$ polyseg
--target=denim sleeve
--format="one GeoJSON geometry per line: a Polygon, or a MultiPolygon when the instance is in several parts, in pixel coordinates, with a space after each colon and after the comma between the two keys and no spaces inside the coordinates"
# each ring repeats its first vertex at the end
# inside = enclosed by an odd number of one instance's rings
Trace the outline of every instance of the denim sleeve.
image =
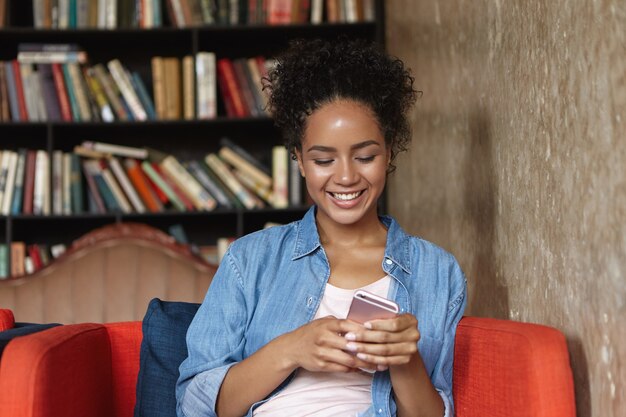
{"type": "Polygon", "coordinates": [[[179,368],[180,373],[176,388],[177,408],[177,417],[216,416],[215,407],[220,387],[229,368],[243,359],[244,332],[247,315],[242,276],[230,249],[225,255],[215,275],[203,302],[189,327],[186,337],[188,356],[181,364],[179,368]]]}
{"type": "Polygon", "coordinates": [[[456,330],[458,324],[463,315],[466,304],[466,278],[455,260],[449,272],[451,285],[450,288],[450,301],[448,304],[448,311],[445,322],[445,330],[443,343],[441,352],[436,364],[433,374],[432,379],[433,384],[442,398],[445,408],[445,413],[444,417],[454,416],[454,407],[452,387],[454,349],[456,330]]]}

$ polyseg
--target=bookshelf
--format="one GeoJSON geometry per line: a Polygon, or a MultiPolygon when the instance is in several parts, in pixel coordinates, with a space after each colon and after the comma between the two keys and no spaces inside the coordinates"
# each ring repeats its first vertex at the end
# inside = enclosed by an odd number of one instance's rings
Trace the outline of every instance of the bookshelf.
{"type": "MultiPolygon", "coordinates": [[[[7,0],[6,26],[0,29],[0,61],[14,60],[20,43],[77,44],[87,52],[90,64],[104,63],[118,57],[126,67],[138,72],[152,94],[151,58],[156,55],[182,57],[202,51],[215,52],[217,59],[225,57],[233,59],[260,55],[270,57],[286,47],[290,38],[319,38],[333,39],[341,34],[384,42],[384,1],[375,0],[375,20],[361,23],[339,23],[268,25],[261,24],[231,25],[219,24],[177,28],[171,26],[162,0],[163,27],[147,29],[138,28],[106,29],[33,29],[33,8],[31,0],[7,0]]],[[[218,150],[220,138],[227,137],[270,167],[272,147],[282,143],[270,117],[227,118],[223,100],[218,88],[217,117],[209,120],[167,120],[96,122],[0,122],[0,150],[37,149],[68,152],[85,140],[105,142],[136,147],[148,146],[173,155],[183,161],[218,150]]],[[[50,215],[0,215],[0,242],[9,245],[14,241],[52,245],[58,243],[68,244],[91,230],[108,224],[129,221],[144,223],[165,231],[173,224],[182,224],[191,242],[201,245],[215,244],[217,238],[225,236],[238,237],[262,228],[266,222],[286,223],[300,218],[308,207],[302,205],[283,209],[266,208],[249,210],[219,207],[211,211],[136,213],[109,212],[102,214],[50,215]]]]}

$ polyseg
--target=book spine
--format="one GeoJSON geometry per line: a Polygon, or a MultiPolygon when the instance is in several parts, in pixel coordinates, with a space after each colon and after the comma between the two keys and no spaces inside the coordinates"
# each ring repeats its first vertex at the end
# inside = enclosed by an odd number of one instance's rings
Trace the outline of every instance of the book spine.
{"type": "Polygon", "coordinates": [[[5,75],[7,82],[7,90],[9,101],[11,116],[12,121],[21,121],[20,116],[18,94],[16,86],[15,76],[14,76],[12,63],[9,60],[1,64],[5,67],[5,75]]]}
{"type": "Polygon", "coordinates": [[[182,203],[186,211],[194,211],[195,207],[193,202],[171,177],[171,176],[164,171],[157,162],[152,163],[153,168],[171,189],[178,198],[182,203]]]}
{"type": "Polygon", "coordinates": [[[27,151],[27,156],[25,168],[25,173],[23,203],[23,214],[33,214],[33,207],[34,185],[35,180],[36,158],[36,151],[34,150],[27,151]]]}
{"type": "Polygon", "coordinates": [[[228,197],[222,190],[207,174],[200,166],[200,162],[191,160],[185,166],[190,173],[217,201],[220,206],[223,206],[228,208],[233,207],[228,197]]]}
{"type": "Polygon", "coordinates": [[[230,102],[234,117],[245,117],[249,114],[247,112],[239,91],[240,90],[235,77],[233,65],[231,60],[227,58],[222,58],[217,61],[217,72],[218,80],[225,102],[230,102]]]}
{"type": "Polygon", "coordinates": [[[93,68],[86,68],[83,73],[89,90],[97,105],[101,117],[104,122],[113,122],[115,119],[112,109],[108,102],[102,87],[95,75],[93,68]]]}
{"type": "Polygon", "coordinates": [[[198,210],[202,210],[211,211],[216,207],[217,203],[213,197],[200,185],[192,175],[187,172],[183,166],[174,157],[170,155],[161,162],[161,166],[164,171],[166,171],[183,192],[185,192],[192,201],[198,210]]]}
{"type": "Polygon", "coordinates": [[[166,118],[172,120],[176,120],[180,119],[182,114],[181,97],[181,79],[180,62],[177,57],[164,58],[164,71],[165,103],[165,108],[166,118]]]}
{"type": "Polygon", "coordinates": [[[252,91],[253,86],[250,83],[250,76],[247,70],[246,59],[237,59],[233,61],[232,60],[235,77],[237,81],[237,84],[240,88],[240,94],[242,98],[248,114],[255,116],[259,116],[260,114],[257,103],[252,91]]]}
{"type": "Polygon", "coordinates": [[[103,159],[99,161],[100,163],[101,175],[112,194],[114,198],[122,212],[127,213],[132,213],[132,208],[130,203],[122,191],[119,185],[115,179],[112,172],[109,168],[109,164],[103,159]]]}
{"type": "Polygon", "coordinates": [[[52,153],[52,213],[56,215],[63,215],[63,154],[61,150],[54,150],[52,153]]]}
{"type": "Polygon", "coordinates": [[[148,152],[145,148],[133,147],[121,145],[111,144],[102,142],[88,141],[82,142],[82,146],[88,149],[99,152],[138,159],[146,159],[148,156],[148,152]]]}
{"type": "Polygon", "coordinates": [[[72,191],[71,187],[72,175],[72,167],[71,154],[66,152],[62,154],[62,214],[67,215],[72,215],[72,191]]]}
{"type": "Polygon", "coordinates": [[[33,214],[38,215],[48,215],[50,211],[46,197],[47,189],[49,189],[49,158],[47,152],[43,150],[37,150],[36,154],[35,177],[33,196],[33,214]]]}
{"type": "Polygon", "coordinates": [[[120,97],[114,82],[102,64],[98,64],[93,67],[94,74],[102,88],[116,116],[120,120],[128,120],[129,116],[120,97]]]}
{"type": "Polygon", "coordinates": [[[247,209],[252,209],[256,207],[256,204],[247,191],[237,180],[233,175],[225,164],[214,154],[210,154],[206,156],[205,161],[210,168],[215,172],[231,191],[241,202],[247,209]]]}
{"type": "MultiPolygon", "coordinates": [[[[70,177],[71,199],[71,212],[74,214],[81,214],[84,210],[83,200],[84,194],[81,174],[80,157],[73,153],[69,153],[70,161],[70,177]]],[[[104,212],[104,206],[102,203],[102,212],[104,212]]],[[[94,200],[98,199],[95,196],[94,200]]]]}
{"type": "Polygon", "coordinates": [[[64,121],[72,121],[72,114],[69,99],[66,88],[64,78],[63,72],[61,64],[55,63],[52,66],[52,72],[55,86],[59,100],[60,107],[62,119],[64,121]]]}
{"type": "Polygon", "coordinates": [[[268,188],[272,186],[272,178],[268,176],[246,161],[242,158],[229,147],[221,147],[218,153],[221,159],[240,170],[253,179],[262,186],[268,188]]]}
{"type": "Polygon", "coordinates": [[[100,188],[96,182],[95,175],[99,175],[97,172],[97,168],[94,172],[93,162],[97,162],[98,161],[88,160],[83,160],[82,165],[83,171],[88,188],[89,194],[91,198],[95,205],[96,211],[101,214],[107,213],[107,206],[101,193],[100,188]]]}
{"type": "Polygon", "coordinates": [[[138,98],[135,92],[124,68],[119,60],[115,59],[109,61],[107,65],[110,72],[127,104],[128,104],[135,119],[141,121],[147,120],[147,115],[138,98]]]}
{"type": "Polygon", "coordinates": [[[11,114],[8,94],[8,90],[6,72],[4,63],[0,61],[0,122],[6,122],[11,121],[11,114]]]}
{"type": "Polygon", "coordinates": [[[197,97],[197,119],[211,119],[217,116],[216,76],[216,61],[215,54],[210,52],[197,52],[196,59],[197,97]]]}
{"type": "Polygon", "coordinates": [[[3,215],[10,215],[11,206],[13,201],[13,196],[15,188],[15,181],[17,168],[18,158],[18,153],[9,150],[9,155],[7,173],[3,199],[2,200],[2,204],[1,211],[3,215]]]}
{"type": "Polygon", "coordinates": [[[109,160],[110,167],[133,207],[136,212],[140,213],[144,213],[146,209],[144,205],[136,191],[133,187],[130,181],[121,165],[119,161],[116,157],[111,157],[109,160]]]}
{"type": "Polygon", "coordinates": [[[85,51],[24,51],[22,52],[18,52],[17,59],[20,63],[39,64],[66,63],[76,63],[83,64],[87,62],[87,55],[85,51]]]}
{"type": "Polygon", "coordinates": [[[11,207],[11,214],[16,215],[21,213],[22,209],[22,200],[24,191],[25,169],[27,154],[27,150],[23,148],[18,150],[18,161],[16,170],[16,174],[14,192],[13,199],[11,207]]]}
{"type": "Polygon", "coordinates": [[[184,57],[182,61],[183,72],[182,70],[183,78],[182,76],[183,84],[183,116],[185,120],[193,120],[195,117],[195,90],[196,92],[194,74],[194,60],[193,56],[189,55],[184,57]]]}
{"type": "Polygon", "coordinates": [[[72,120],[77,121],[81,120],[80,110],[79,108],[74,86],[73,85],[72,78],[70,73],[69,68],[65,63],[62,67],[66,88],[69,102],[72,115],[72,120]]]}
{"type": "Polygon", "coordinates": [[[26,247],[24,242],[20,241],[12,241],[11,244],[11,277],[18,277],[24,275],[25,272],[24,267],[24,262],[26,251],[26,247]]]}
{"type": "Polygon", "coordinates": [[[145,205],[150,212],[154,213],[162,211],[163,207],[160,201],[151,188],[143,171],[139,165],[134,159],[126,158],[124,162],[127,174],[134,187],[145,205]]]}
{"type": "Polygon", "coordinates": [[[148,119],[153,120],[157,119],[155,110],[154,105],[150,96],[149,95],[145,85],[138,72],[133,72],[130,78],[140,100],[147,114],[148,119]]]}
{"type": "Polygon", "coordinates": [[[156,115],[159,120],[166,120],[166,102],[164,72],[164,65],[163,58],[159,56],[154,56],[151,60],[151,68],[153,83],[153,92],[156,115]]]}
{"type": "Polygon", "coordinates": [[[13,74],[15,79],[15,83],[18,101],[19,107],[20,121],[26,121],[30,120],[26,105],[24,87],[22,79],[20,65],[16,59],[11,61],[13,68],[13,74]]]}
{"type": "Polygon", "coordinates": [[[39,80],[42,90],[44,103],[48,120],[53,121],[57,121],[61,120],[61,111],[60,100],[58,97],[52,70],[51,64],[39,64],[38,67],[39,80]]]}
{"type": "Polygon", "coordinates": [[[80,117],[79,121],[91,121],[92,117],[89,102],[87,95],[87,90],[83,80],[82,74],[78,65],[74,63],[68,63],[67,66],[70,77],[72,81],[72,85],[78,106],[80,117]]]}
{"type": "Polygon", "coordinates": [[[143,161],[141,164],[142,167],[147,176],[152,180],[167,197],[168,199],[177,210],[181,211],[185,211],[185,206],[175,193],[157,172],[154,168],[149,161],[143,161]]]}

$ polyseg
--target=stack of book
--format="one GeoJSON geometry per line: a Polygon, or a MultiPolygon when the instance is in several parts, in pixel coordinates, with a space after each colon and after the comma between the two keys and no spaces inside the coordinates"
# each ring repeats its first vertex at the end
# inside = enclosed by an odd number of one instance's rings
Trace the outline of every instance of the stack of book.
{"type": "Polygon", "coordinates": [[[262,24],[276,25],[285,24],[303,24],[307,23],[318,24],[325,21],[334,23],[343,22],[354,22],[373,21],[375,17],[374,0],[250,0],[246,1],[232,0],[166,0],[167,14],[172,25],[176,27],[184,27],[215,24],[231,25],[262,24]]]}
{"type": "Polygon", "coordinates": [[[149,28],[162,26],[162,0],[57,0],[53,1],[47,0],[33,0],[33,20],[35,28],[44,29],[82,29],[87,28],[108,29],[131,28],[149,28]]]}
{"type": "Polygon", "coordinates": [[[8,244],[0,244],[0,279],[5,279],[11,277],[18,277],[36,272],[66,252],[66,245],[62,244],[48,245],[40,243],[27,244],[22,241],[15,241],[8,244]],[[9,266],[9,258],[10,260],[10,269],[9,266]]]}
{"type": "Polygon", "coordinates": [[[280,208],[302,205],[302,183],[295,162],[289,160],[286,149],[281,146],[274,147],[271,168],[266,167],[246,151],[225,137],[218,152],[208,154],[201,160],[180,161],[175,156],[149,148],[138,148],[99,142],[85,141],[71,152],[53,151],[51,157],[45,150],[20,149],[16,151],[6,150],[0,152],[0,213],[6,215],[32,214],[37,215],[71,215],[85,213],[103,214],[112,212],[131,213],[155,213],[171,210],[180,212],[199,211],[211,211],[219,207],[249,209],[269,207],[280,208]]]}

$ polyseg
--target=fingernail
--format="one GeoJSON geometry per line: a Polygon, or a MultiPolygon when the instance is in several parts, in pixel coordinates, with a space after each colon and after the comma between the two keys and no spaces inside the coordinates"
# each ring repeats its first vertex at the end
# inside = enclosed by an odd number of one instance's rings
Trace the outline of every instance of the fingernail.
{"type": "Polygon", "coordinates": [[[378,365],[377,368],[378,371],[384,371],[388,369],[388,366],[382,365],[378,365]]]}
{"type": "Polygon", "coordinates": [[[354,343],[350,342],[346,344],[346,349],[353,352],[357,350],[357,345],[354,343]]]}
{"type": "Polygon", "coordinates": [[[362,360],[366,360],[367,356],[366,354],[362,353],[357,353],[356,357],[362,360]]]}
{"type": "Polygon", "coordinates": [[[346,340],[350,340],[352,341],[356,340],[356,334],[352,332],[347,332],[349,333],[346,333],[344,337],[345,337],[346,340]]]}
{"type": "Polygon", "coordinates": [[[368,329],[372,329],[372,324],[370,322],[366,322],[365,324],[364,322],[364,327],[368,329]]]}

